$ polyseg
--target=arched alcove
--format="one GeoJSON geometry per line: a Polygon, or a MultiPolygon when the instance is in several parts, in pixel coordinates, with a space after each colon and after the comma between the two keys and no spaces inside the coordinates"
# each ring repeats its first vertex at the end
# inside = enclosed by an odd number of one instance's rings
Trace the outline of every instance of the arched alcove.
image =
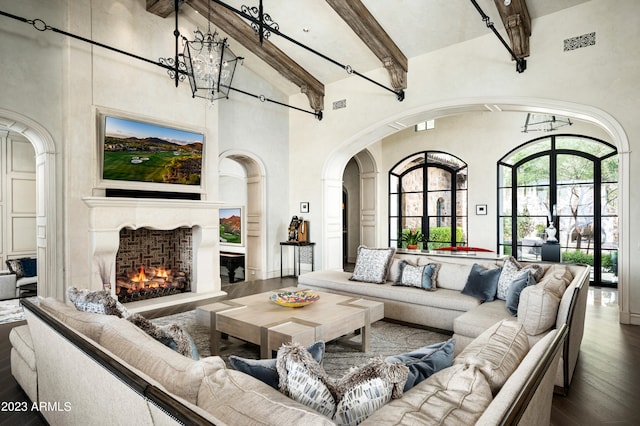
{"type": "Polygon", "coordinates": [[[619,218],[619,279],[620,323],[630,323],[629,292],[629,266],[630,244],[628,233],[629,225],[629,143],[624,129],[610,114],[595,107],[561,101],[535,98],[489,98],[457,99],[428,104],[388,117],[349,137],[333,152],[324,165],[322,178],[323,186],[323,236],[322,265],[323,269],[342,269],[342,255],[341,216],[335,207],[340,205],[342,194],[341,176],[349,159],[365,149],[370,145],[404,128],[414,125],[419,122],[454,114],[463,114],[469,112],[533,112],[558,115],[581,120],[597,125],[609,134],[617,148],[619,157],[619,180],[620,185],[619,218]]]}
{"type": "Polygon", "coordinates": [[[22,135],[31,142],[35,149],[36,171],[36,241],[38,264],[38,295],[44,297],[55,297],[64,301],[63,269],[61,253],[63,253],[63,238],[58,238],[63,228],[58,213],[58,198],[62,193],[57,172],[57,161],[55,145],[52,137],[46,129],[32,119],[9,110],[0,109],[0,127],[22,135]]]}
{"type": "Polygon", "coordinates": [[[246,175],[246,185],[247,203],[245,207],[246,222],[245,265],[245,279],[267,279],[267,274],[266,227],[265,222],[266,207],[265,184],[265,168],[263,162],[252,154],[244,151],[230,150],[220,154],[219,163],[226,159],[233,160],[244,168],[246,175]]]}

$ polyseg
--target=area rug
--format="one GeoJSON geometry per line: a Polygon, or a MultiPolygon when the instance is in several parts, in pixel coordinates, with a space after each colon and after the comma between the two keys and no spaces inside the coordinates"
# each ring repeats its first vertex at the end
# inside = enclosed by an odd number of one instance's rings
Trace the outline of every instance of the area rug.
{"type": "MultiPolygon", "coordinates": [[[[349,371],[351,367],[358,366],[366,363],[372,358],[378,356],[386,356],[408,352],[427,345],[448,340],[450,336],[432,331],[384,321],[379,321],[372,324],[371,333],[370,351],[364,353],[360,351],[361,336],[354,334],[348,335],[327,344],[323,365],[326,372],[332,376],[340,376],[349,371]]],[[[195,320],[195,310],[151,320],[158,325],[164,325],[174,323],[181,325],[191,335],[195,342],[201,357],[210,356],[209,340],[210,336],[208,327],[198,325],[195,320]]],[[[230,337],[228,341],[222,341],[220,355],[229,366],[228,359],[230,355],[236,355],[247,358],[258,359],[260,351],[258,346],[230,337]]]]}
{"type": "Polygon", "coordinates": [[[10,323],[12,322],[21,321],[25,319],[23,309],[19,304],[20,300],[18,299],[12,299],[10,300],[0,301],[0,324],[10,323]]]}

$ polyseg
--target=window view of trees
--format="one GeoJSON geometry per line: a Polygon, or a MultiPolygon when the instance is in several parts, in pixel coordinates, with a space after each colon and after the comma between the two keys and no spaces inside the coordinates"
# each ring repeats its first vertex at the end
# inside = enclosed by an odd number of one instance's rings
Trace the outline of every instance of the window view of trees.
{"type": "Polygon", "coordinates": [[[617,151],[614,147],[602,141],[582,136],[559,135],[534,140],[509,153],[498,163],[499,181],[499,249],[502,254],[509,254],[523,260],[540,258],[542,245],[546,241],[545,229],[552,223],[557,230],[556,237],[561,250],[561,258],[563,262],[587,263],[594,268],[593,280],[598,283],[616,285],[617,274],[618,223],[617,219],[618,173],[617,151]]]}
{"type": "Polygon", "coordinates": [[[389,173],[389,245],[401,248],[432,250],[441,247],[460,245],[466,245],[467,237],[467,165],[456,157],[442,152],[428,151],[411,155],[395,165],[389,173]]]}

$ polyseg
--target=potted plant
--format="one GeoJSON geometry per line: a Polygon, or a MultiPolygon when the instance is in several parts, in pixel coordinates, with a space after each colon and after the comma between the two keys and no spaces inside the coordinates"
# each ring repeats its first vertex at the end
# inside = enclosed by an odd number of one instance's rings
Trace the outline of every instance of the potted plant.
{"type": "Polygon", "coordinates": [[[416,228],[411,229],[407,229],[402,231],[401,241],[408,243],[407,244],[407,249],[414,250],[418,248],[418,243],[423,242],[423,236],[422,231],[416,228]]]}

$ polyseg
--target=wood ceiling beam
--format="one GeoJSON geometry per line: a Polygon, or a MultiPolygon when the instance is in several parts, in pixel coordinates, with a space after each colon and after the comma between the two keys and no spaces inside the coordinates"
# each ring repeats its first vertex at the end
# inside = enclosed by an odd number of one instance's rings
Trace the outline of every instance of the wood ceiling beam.
{"type": "Polygon", "coordinates": [[[380,60],[389,73],[392,87],[396,90],[407,88],[407,81],[408,61],[406,57],[378,22],[360,0],[325,0],[334,10],[350,27],[368,47],[380,60]]]}
{"type": "Polygon", "coordinates": [[[524,58],[530,56],[529,43],[529,39],[531,35],[531,20],[525,0],[511,0],[510,4],[506,6],[504,0],[494,0],[495,4],[510,40],[512,49],[518,58],[524,58]]]}
{"type": "MultiPolygon", "coordinates": [[[[317,112],[324,110],[324,85],[296,62],[285,54],[268,40],[264,40],[263,45],[259,45],[259,40],[253,29],[245,20],[226,8],[211,1],[211,23],[216,27],[264,61],[278,72],[285,78],[300,88],[302,93],[306,94],[312,109],[317,112]]],[[[174,4],[173,0],[147,0],[147,11],[162,17],[166,17],[173,12],[174,4]]],[[[185,0],[186,4],[190,6],[206,19],[208,15],[208,0],[185,0]]]]}

